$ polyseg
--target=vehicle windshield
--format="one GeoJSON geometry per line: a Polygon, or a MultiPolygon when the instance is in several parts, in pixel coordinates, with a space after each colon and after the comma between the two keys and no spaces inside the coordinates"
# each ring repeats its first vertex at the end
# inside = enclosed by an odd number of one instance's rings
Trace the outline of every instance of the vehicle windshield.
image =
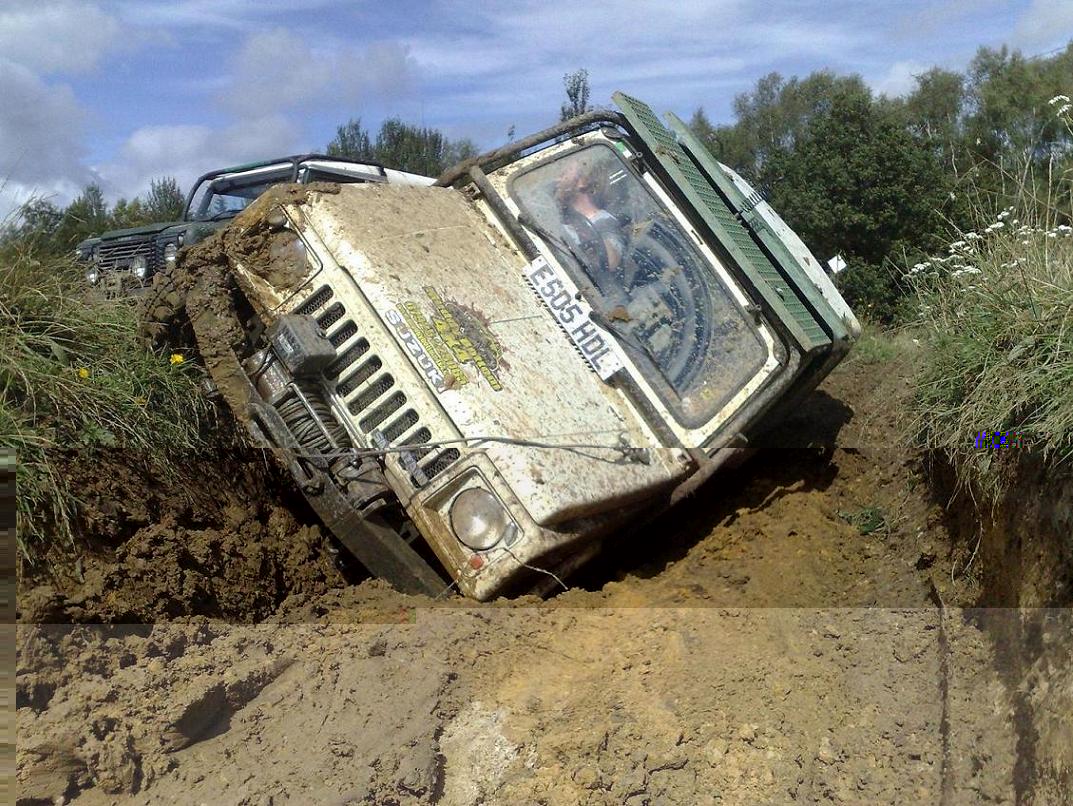
{"type": "Polygon", "coordinates": [[[206,180],[199,185],[192,199],[189,216],[193,220],[207,220],[231,217],[238,214],[272,186],[292,180],[293,168],[289,163],[252,171],[247,174],[224,176],[206,180]]]}
{"type": "Polygon", "coordinates": [[[738,305],[677,220],[656,195],[612,147],[601,143],[585,146],[542,163],[512,178],[510,193],[524,213],[538,225],[541,234],[624,349],[682,423],[695,428],[712,418],[764,365],[769,351],[745,311],[738,305]]]}

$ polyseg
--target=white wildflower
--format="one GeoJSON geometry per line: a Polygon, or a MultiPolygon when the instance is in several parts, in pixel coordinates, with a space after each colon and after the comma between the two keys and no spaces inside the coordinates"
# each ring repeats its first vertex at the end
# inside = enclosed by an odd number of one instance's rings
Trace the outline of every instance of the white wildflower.
{"type": "Polygon", "coordinates": [[[983,237],[978,233],[974,232],[964,233],[964,238],[968,241],[980,240],[983,237]]]}
{"type": "Polygon", "coordinates": [[[1065,103],[1056,110],[1056,114],[1058,117],[1062,117],[1072,109],[1073,109],[1073,104],[1065,103]]]}
{"type": "Polygon", "coordinates": [[[1047,102],[1051,105],[1054,105],[1058,103],[1066,103],[1070,102],[1070,98],[1063,94],[1061,94],[1054,97],[1047,102]]]}

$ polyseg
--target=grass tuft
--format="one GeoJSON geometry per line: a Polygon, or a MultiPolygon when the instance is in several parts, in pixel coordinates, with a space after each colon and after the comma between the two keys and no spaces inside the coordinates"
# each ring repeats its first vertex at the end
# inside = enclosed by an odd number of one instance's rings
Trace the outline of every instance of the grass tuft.
{"type": "Polygon", "coordinates": [[[1026,189],[1014,205],[988,215],[980,209],[976,231],[963,233],[944,253],[909,269],[908,278],[916,290],[924,363],[916,388],[913,430],[921,447],[940,451],[951,461],[961,483],[969,483],[987,499],[994,501],[1009,484],[1018,450],[1037,451],[1052,466],[1064,465],[1073,459],[1073,199],[1041,199],[1026,189]],[[1018,436],[999,448],[977,438],[981,432],[1014,432],[1018,436]]]}
{"type": "Polygon", "coordinates": [[[0,254],[0,453],[13,450],[17,457],[17,545],[23,559],[35,565],[55,546],[72,546],[77,523],[78,495],[65,480],[64,462],[75,456],[111,449],[145,471],[167,475],[172,461],[200,447],[200,415],[208,409],[199,390],[200,373],[185,360],[151,353],[137,336],[137,308],[132,300],[89,299],[80,270],[69,259],[39,258],[33,251],[9,243],[0,254]]]}

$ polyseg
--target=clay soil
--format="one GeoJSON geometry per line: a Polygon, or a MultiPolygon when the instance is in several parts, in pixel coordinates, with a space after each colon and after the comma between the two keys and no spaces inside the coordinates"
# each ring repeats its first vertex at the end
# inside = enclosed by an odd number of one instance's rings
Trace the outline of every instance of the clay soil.
{"type": "Polygon", "coordinates": [[[676,511],[613,543],[557,595],[476,605],[446,591],[437,599],[406,596],[336,565],[333,546],[283,484],[228,494],[222,484],[205,510],[159,511],[89,559],[82,579],[20,586],[17,632],[17,790],[19,803],[332,803],[465,804],[892,803],[1067,803],[1073,678],[1069,675],[1069,612],[972,611],[980,591],[971,547],[950,542],[941,503],[930,498],[916,458],[902,447],[894,414],[907,390],[912,355],[880,368],[851,362],[840,368],[746,465],[710,483],[676,511]]]}

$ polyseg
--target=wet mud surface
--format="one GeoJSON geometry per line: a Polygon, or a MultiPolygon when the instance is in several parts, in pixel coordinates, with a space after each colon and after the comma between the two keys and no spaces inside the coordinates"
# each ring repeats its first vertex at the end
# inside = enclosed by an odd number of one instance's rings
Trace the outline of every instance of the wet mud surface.
{"type": "Polygon", "coordinates": [[[1073,686],[1069,611],[971,611],[980,589],[965,548],[948,541],[941,507],[926,494],[915,459],[899,447],[890,413],[908,388],[905,374],[849,364],[840,369],[754,459],[649,526],[609,548],[557,595],[475,605],[446,591],[437,599],[400,595],[382,583],[342,574],[314,520],[276,487],[194,517],[162,513],[88,568],[85,581],[20,588],[17,636],[17,790],[20,803],[335,803],[554,804],[799,803],[1068,803],[1073,686]]]}

